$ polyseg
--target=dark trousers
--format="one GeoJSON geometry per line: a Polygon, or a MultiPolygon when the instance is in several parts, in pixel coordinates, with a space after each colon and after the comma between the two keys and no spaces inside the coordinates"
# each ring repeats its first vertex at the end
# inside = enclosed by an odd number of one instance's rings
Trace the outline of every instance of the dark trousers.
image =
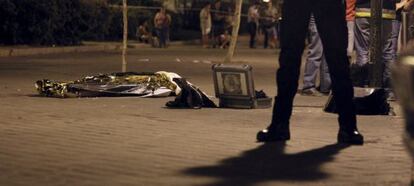
{"type": "Polygon", "coordinates": [[[257,23],[255,22],[249,22],[248,25],[248,30],[250,35],[250,39],[249,46],[251,48],[255,47],[256,38],[257,30],[257,23]]]}
{"type": "Polygon", "coordinates": [[[269,37],[269,33],[266,27],[264,26],[260,27],[262,28],[262,32],[264,36],[263,44],[264,48],[268,48],[269,37]]]}
{"type": "Polygon", "coordinates": [[[264,48],[268,48],[269,44],[269,40],[270,38],[268,37],[275,37],[276,31],[276,27],[273,25],[269,25],[271,26],[262,26],[262,30],[264,35],[264,48]]]}
{"type": "Polygon", "coordinates": [[[279,60],[279,68],[277,72],[277,84],[278,88],[273,110],[272,120],[269,129],[276,128],[283,128],[289,126],[289,120],[291,116],[294,97],[297,91],[300,72],[301,58],[304,48],[304,43],[307,33],[311,13],[313,13],[321,39],[324,48],[325,56],[328,66],[332,83],[332,92],[336,102],[339,116],[338,120],[341,129],[346,130],[351,130],[356,129],[356,117],[354,105],[352,101],[353,95],[353,88],[349,72],[349,62],[347,56],[347,26],[345,18],[345,11],[344,4],[339,0],[289,0],[284,2],[282,11],[281,40],[281,52],[279,60]]]}
{"type": "Polygon", "coordinates": [[[220,35],[224,34],[224,24],[222,23],[213,23],[212,28],[213,47],[220,46],[222,44],[220,39],[220,35]]]}
{"type": "Polygon", "coordinates": [[[168,32],[168,28],[167,27],[163,27],[161,28],[155,28],[156,33],[159,40],[159,46],[157,47],[162,48],[166,47],[167,36],[168,32]]]}

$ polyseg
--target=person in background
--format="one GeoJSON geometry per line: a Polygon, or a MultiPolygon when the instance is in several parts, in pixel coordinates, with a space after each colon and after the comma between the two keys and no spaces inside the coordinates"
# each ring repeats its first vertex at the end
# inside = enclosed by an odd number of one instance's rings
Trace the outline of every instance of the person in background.
{"type": "MultiPolygon", "coordinates": [[[[369,62],[370,28],[371,8],[371,4],[370,0],[357,0],[356,3],[355,35],[355,46],[357,58],[355,63],[362,68],[367,69],[369,62]]],[[[390,89],[391,71],[390,67],[395,57],[394,50],[392,45],[393,39],[392,37],[393,33],[393,22],[396,18],[396,0],[387,0],[383,2],[382,17],[383,26],[382,30],[383,36],[383,41],[382,58],[381,62],[384,64],[383,77],[383,86],[389,93],[390,89]]],[[[369,84],[368,74],[362,81],[360,86],[365,86],[369,84]]]]}
{"type": "Polygon", "coordinates": [[[151,38],[151,34],[149,30],[148,23],[147,21],[144,21],[137,29],[136,35],[138,39],[139,42],[147,43],[147,44],[149,43],[151,38]]]}
{"type": "Polygon", "coordinates": [[[212,24],[212,30],[213,48],[214,48],[218,46],[220,47],[222,45],[221,41],[222,39],[221,38],[225,31],[225,24],[226,20],[225,11],[221,4],[221,0],[216,0],[213,7],[211,8],[212,24]]]}
{"type": "Polygon", "coordinates": [[[231,37],[235,20],[234,19],[234,14],[233,10],[229,7],[227,11],[227,15],[225,17],[225,21],[224,30],[223,34],[220,35],[220,48],[224,49],[228,47],[230,45],[231,37]]]}
{"type": "Polygon", "coordinates": [[[279,48],[280,46],[280,39],[279,41],[280,35],[280,27],[282,20],[281,16],[282,12],[282,9],[281,9],[283,2],[283,0],[272,0],[273,3],[272,3],[274,7],[276,12],[275,19],[276,20],[274,24],[275,28],[275,32],[276,40],[275,38],[276,47],[279,48]]]}
{"type": "Polygon", "coordinates": [[[166,48],[167,46],[167,41],[169,36],[168,31],[169,33],[169,29],[168,28],[171,21],[171,18],[167,15],[166,10],[163,6],[155,16],[154,19],[154,26],[156,33],[157,36],[159,40],[159,48],[166,48]]]}
{"type": "MultiPolygon", "coordinates": [[[[393,56],[392,62],[393,61],[394,63],[397,59],[397,55],[399,48],[399,44],[398,42],[401,29],[402,16],[402,12],[404,11],[408,11],[412,5],[414,1],[410,0],[397,0],[396,7],[396,19],[392,20],[392,24],[391,39],[391,45],[393,56]]],[[[395,97],[393,91],[389,90],[388,100],[391,101],[395,101],[395,97]]]]}
{"type": "Polygon", "coordinates": [[[203,48],[208,48],[209,46],[209,35],[211,31],[212,24],[211,19],[211,15],[210,11],[211,5],[210,3],[206,3],[200,13],[200,24],[202,35],[202,42],[203,48]]]}
{"type": "Polygon", "coordinates": [[[248,12],[248,29],[250,36],[249,48],[256,48],[256,37],[258,29],[259,19],[259,3],[256,1],[249,7],[248,12]]]}
{"type": "MultiPolygon", "coordinates": [[[[307,60],[304,73],[304,83],[301,95],[317,96],[321,96],[325,94],[329,94],[330,90],[331,81],[328,67],[326,63],[325,57],[323,53],[323,48],[321,40],[317,30],[316,24],[313,15],[309,23],[309,47],[307,60]],[[320,83],[319,90],[315,87],[315,83],[318,69],[320,73],[320,83]]],[[[348,39],[347,54],[350,62],[351,61],[354,48],[354,38],[355,10],[355,6],[356,0],[346,0],[346,19],[348,31],[348,39]]]]}
{"type": "Polygon", "coordinates": [[[308,50],[307,60],[305,64],[303,87],[301,95],[310,96],[323,96],[323,94],[329,94],[331,86],[331,81],[328,66],[327,66],[324,54],[322,42],[318,32],[317,27],[314,16],[312,14],[309,22],[309,26],[308,41],[309,41],[308,50]],[[319,71],[320,84],[319,85],[319,91],[317,90],[316,85],[316,79],[319,71]]]}
{"type": "Polygon", "coordinates": [[[277,36],[276,29],[277,13],[277,9],[272,5],[272,1],[270,0],[264,0],[262,1],[266,4],[259,10],[260,16],[260,22],[264,35],[264,48],[268,48],[269,44],[271,48],[275,48],[276,46],[276,42],[277,36]]]}

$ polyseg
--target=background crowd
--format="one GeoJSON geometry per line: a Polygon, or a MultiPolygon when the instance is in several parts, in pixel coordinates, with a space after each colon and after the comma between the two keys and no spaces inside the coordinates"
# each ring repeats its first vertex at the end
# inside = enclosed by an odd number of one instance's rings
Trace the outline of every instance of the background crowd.
{"type": "MultiPolygon", "coordinates": [[[[281,16],[280,5],[278,2],[275,7],[271,0],[265,0],[263,1],[254,1],[247,11],[247,22],[247,29],[250,35],[250,41],[249,48],[256,48],[256,42],[258,35],[263,36],[263,48],[276,48],[277,44],[278,30],[278,24],[281,16]]],[[[211,46],[214,48],[216,47],[225,48],[229,42],[232,29],[234,25],[234,19],[231,7],[223,8],[221,0],[216,0],[211,5],[208,1],[204,6],[200,13],[200,26],[202,34],[202,41],[203,47],[208,48],[211,46]]]]}
{"type": "MultiPolygon", "coordinates": [[[[346,0],[346,18],[348,29],[348,45],[347,54],[353,64],[351,71],[353,71],[352,77],[354,81],[354,86],[367,87],[370,81],[369,77],[370,61],[369,51],[370,49],[370,34],[371,2],[368,0],[346,0]]],[[[382,58],[383,70],[383,86],[387,91],[389,100],[394,100],[394,96],[391,89],[391,85],[390,81],[391,77],[391,64],[396,61],[399,44],[399,36],[401,32],[401,20],[403,11],[409,11],[414,4],[412,0],[388,0],[383,1],[382,18],[383,26],[382,30],[383,34],[382,58]]],[[[329,94],[331,83],[328,69],[323,52],[323,46],[317,30],[317,25],[312,16],[309,26],[309,41],[306,65],[305,69],[302,95],[320,96],[324,94],[329,94]],[[316,79],[318,71],[320,74],[319,86],[316,86],[316,79]]]]}
{"type": "MultiPolygon", "coordinates": [[[[347,54],[350,60],[353,64],[352,69],[352,73],[355,86],[363,87],[367,87],[370,81],[369,76],[370,60],[369,62],[371,4],[370,0],[343,0],[346,4],[345,17],[347,22],[348,32],[348,43],[347,54]]],[[[247,17],[247,24],[245,25],[250,36],[249,47],[256,48],[258,41],[262,41],[264,48],[275,48],[278,46],[279,28],[283,20],[281,9],[283,1],[259,0],[252,0],[248,8],[247,14],[242,15],[247,17]]],[[[301,91],[302,95],[317,96],[321,96],[329,94],[331,87],[331,81],[323,50],[323,44],[318,32],[318,24],[312,15],[308,27],[308,47],[305,66],[303,87],[301,91]]],[[[396,59],[399,46],[399,37],[401,30],[402,12],[410,10],[414,4],[412,0],[384,0],[382,14],[383,24],[383,39],[382,62],[384,67],[383,74],[383,87],[387,90],[390,100],[395,99],[391,90],[390,78],[391,74],[390,66],[396,59]]],[[[202,46],[205,48],[226,48],[231,38],[232,26],[234,25],[233,6],[223,6],[222,0],[216,0],[213,2],[208,2],[204,3],[199,13],[202,46]]],[[[165,15],[165,10],[162,9],[154,18],[154,24],[158,25],[159,17],[166,19],[159,28],[156,25],[154,34],[159,41],[155,46],[162,47],[166,47],[165,40],[168,40],[168,26],[171,21],[169,16],[165,15]]],[[[142,40],[149,37],[141,33],[142,40]]],[[[150,31],[144,31],[149,35],[150,31]]]]}

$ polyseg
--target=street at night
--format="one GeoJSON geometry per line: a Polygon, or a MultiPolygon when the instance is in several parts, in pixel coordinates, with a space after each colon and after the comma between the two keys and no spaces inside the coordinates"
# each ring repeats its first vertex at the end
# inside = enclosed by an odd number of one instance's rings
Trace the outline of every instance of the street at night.
{"type": "MultiPolygon", "coordinates": [[[[358,128],[364,134],[365,142],[363,146],[348,146],[337,144],[337,115],[322,112],[328,96],[315,97],[296,95],[291,123],[291,139],[285,143],[256,143],[256,132],[268,126],[273,109],[241,109],[219,108],[185,109],[167,109],[165,103],[175,98],[104,97],[94,98],[53,98],[39,96],[34,86],[35,81],[45,79],[71,81],[89,75],[121,71],[121,51],[71,53],[0,58],[0,185],[147,185],[314,185],[410,185],[412,160],[403,143],[404,120],[398,102],[390,102],[397,116],[358,116],[358,128]]],[[[211,65],[222,62],[227,50],[207,49],[194,45],[172,45],[166,49],[142,47],[128,49],[128,71],[144,72],[167,71],[177,73],[209,95],[214,96],[214,88],[211,65]]],[[[233,62],[251,64],[253,70],[256,91],[263,89],[270,97],[275,96],[275,74],[279,50],[251,49],[241,46],[236,51],[233,62]]],[[[212,98],[217,104],[218,99],[212,98]]]]}

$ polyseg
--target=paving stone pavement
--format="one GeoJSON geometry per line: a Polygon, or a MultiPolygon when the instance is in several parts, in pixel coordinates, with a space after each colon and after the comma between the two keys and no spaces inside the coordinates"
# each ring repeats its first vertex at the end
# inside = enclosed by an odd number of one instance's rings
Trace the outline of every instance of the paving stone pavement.
{"type": "MultiPolygon", "coordinates": [[[[174,98],[96,98],[68,99],[46,98],[35,96],[32,83],[38,78],[47,75],[54,78],[73,79],[77,73],[91,71],[77,66],[94,58],[109,61],[116,59],[115,54],[98,54],[88,56],[66,55],[32,58],[6,58],[0,67],[0,185],[8,186],[29,185],[50,186],[69,185],[91,186],[114,185],[227,185],[234,186],[279,185],[410,185],[411,161],[402,142],[403,120],[402,116],[362,116],[358,118],[360,131],[365,135],[366,143],[362,146],[342,146],[336,144],[337,121],[336,116],[321,111],[326,98],[297,96],[291,124],[292,139],[286,143],[261,144],[255,142],[256,132],[266,126],[270,118],[271,109],[246,110],[242,109],[202,109],[198,110],[176,109],[166,109],[163,105],[174,98]],[[28,69],[26,74],[15,76],[24,69],[28,69]],[[59,74],[58,68],[66,73],[59,74]]],[[[198,63],[191,67],[177,70],[199,82],[208,94],[213,94],[212,86],[207,86],[210,79],[209,64],[198,63]]],[[[273,82],[259,77],[259,85],[272,94],[273,82]]],[[[154,62],[153,65],[172,68],[177,63],[165,62],[154,62]]],[[[269,74],[272,70],[267,71],[266,65],[256,67],[258,74],[269,74]]],[[[100,67],[105,71],[113,70],[109,63],[105,62],[100,67]]],[[[136,62],[138,66],[144,68],[147,62],[136,62]]]]}

